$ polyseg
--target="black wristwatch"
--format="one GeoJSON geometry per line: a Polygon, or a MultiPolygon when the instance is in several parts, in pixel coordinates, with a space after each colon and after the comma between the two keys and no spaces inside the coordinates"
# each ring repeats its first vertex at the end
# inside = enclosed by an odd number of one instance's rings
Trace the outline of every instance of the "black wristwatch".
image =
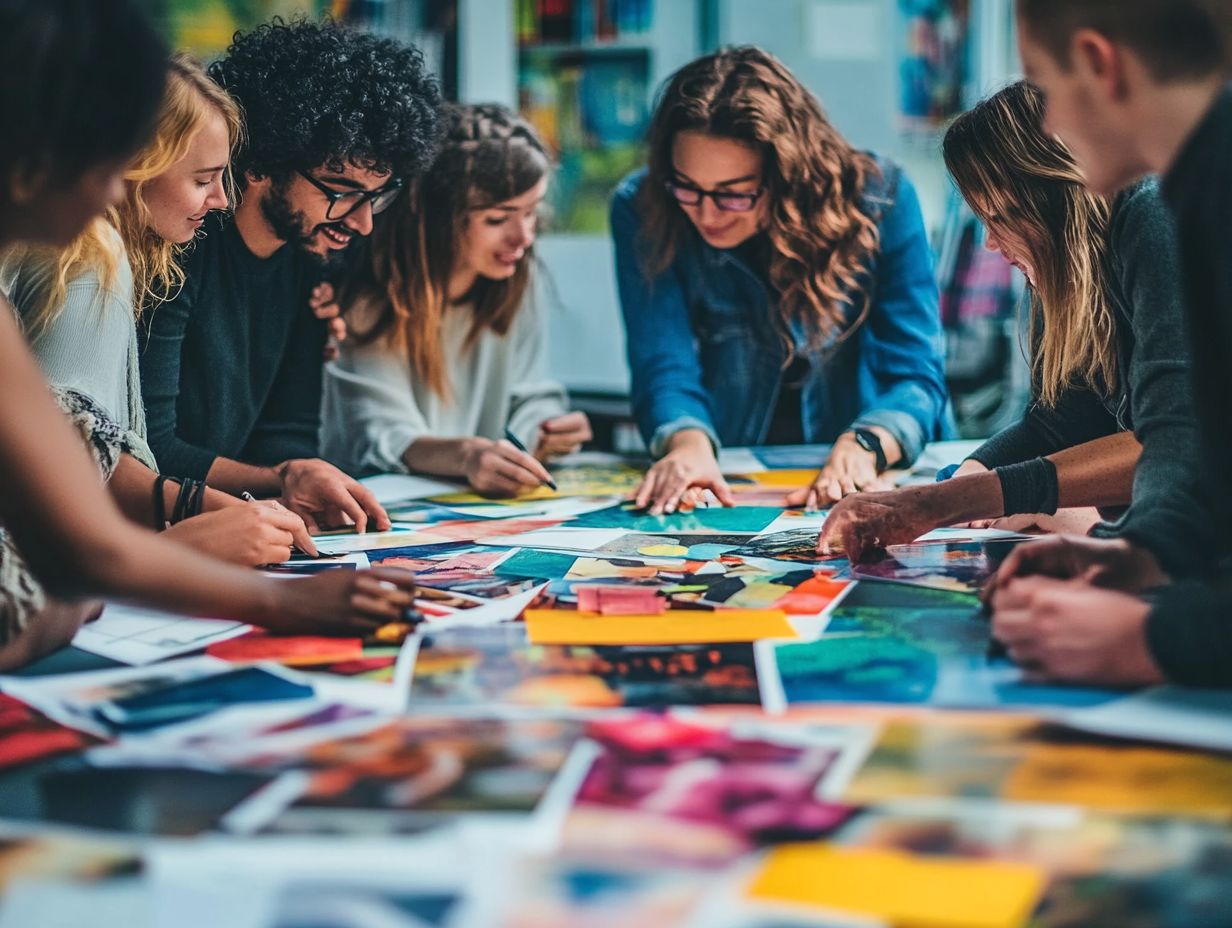
{"type": "Polygon", "coordinates": [[[872,430],[867,428],[855,427],[851,431],[857,444],[862,448],[875,455],[876,469],[878,475],[887,469],[888,463],[880,437],[872,430]]]}

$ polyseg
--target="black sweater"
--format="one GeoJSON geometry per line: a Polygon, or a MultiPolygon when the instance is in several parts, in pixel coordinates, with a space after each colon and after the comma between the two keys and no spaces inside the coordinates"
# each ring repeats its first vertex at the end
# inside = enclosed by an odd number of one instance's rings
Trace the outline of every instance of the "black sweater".
{"type": "Polygon", "coordinates": [[[175,299],[155,307],[142,324],[141,378],[151,447],[164,473],[203,479],[218,455],[262,466],[318,455],[322,372],[325,326],[310,310],[307,296],[319,273],[315,260],[290,243],[266,260],[251,254],[231,219],[210,219],[207,236],[197,242],[186,263],[186,283],[175,299]]]}
{"type": "MultiPolygon", "coordinates": [[[[1164,194],[1175,214],[1180,240],[1182,267],[1193,347],[1197,413],[1201,429],[1202,446],[1200,486],[1210,510],[1225,526],[1232,511],[1232,336],[1232,204],[1232,90],[1226,87],[1178,156],[1164,181],[1164,194]]],[[[1148,619],[1147,632],[1153,655],[1170,680],[1193,685],[1232,686],[1232,579],[1227,570],[1228,541],[1223,540],[1209,554],[1223,561],[1223,576],[1212,583],[1181,582],[1161,592],[1148,619]]]]}
{"type": "Polygon", "coordinates": [[[971,456],[1000,474],[1007,501],[1021,501],[1016,511],[1054,511],[1057,497],[1055,468],[1024,469],[1007,467],[1132,428],[1144,449],[1134,475],[1133,504],[1116,523],[1097,526],[1093,533],[1105,537],[1126,537],[1155,551],[1158,539],[1168,539],[1156,556],[1171,571],[1203,557],[1216,531],[1192,485],[1190,464],[1197,454],[1198,440],[1191,385],[1191,352],[1187,336],[1176,230],[1156,180],[1150,178],[1121,193],[1113,204],[1106,260],[1109,302],[1114,313],[1118,378],[1117,391],[1106,399],[1086,387],[1071,387],[1051,409],[1033,401],[1022,420],[990,439],[971,456]],[[1016,485],[1033,475],[1037,478],[1028,493],[1016,485]]]}

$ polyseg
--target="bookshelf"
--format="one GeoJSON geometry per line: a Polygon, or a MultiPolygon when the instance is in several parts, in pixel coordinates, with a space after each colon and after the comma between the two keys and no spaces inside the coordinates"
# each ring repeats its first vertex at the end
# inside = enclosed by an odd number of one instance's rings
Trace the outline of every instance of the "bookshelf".
{"type": "Polygon", "coordinates": [[[551,230],[575,234],[604,234],[607,230],[607,200],[617,181],[644,161],[642,141],[648,119],[656,52],[653,30],[656,20],[656,0],[513,0],[517,58],[516,97],[519,110],[538,130],[557,157],[558,169],[552,193],[551,230]]]}

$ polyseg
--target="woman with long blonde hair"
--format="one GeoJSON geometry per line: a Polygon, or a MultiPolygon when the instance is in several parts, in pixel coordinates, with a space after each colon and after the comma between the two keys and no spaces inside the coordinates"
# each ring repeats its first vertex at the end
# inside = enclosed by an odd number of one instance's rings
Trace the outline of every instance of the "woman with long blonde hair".
{"type": "Polygon", "coordinates": [[[1110,201],[1090,191],[1068,148],[1045,130],[1043,97],[1031,85],[1021,82],[1008,86],[957,119],[945,136],[944,155],[955,184],[988,230],[988,247],[1004,254],[1028,279],[1032,313],[1029,350],[1034,395],[1022,419],[980,446],[951,479],[934,485],[853,497],[832,509],[818,546],[824,551],[841,549],[856,560],[871,548],[908,541],[939,525],[1021,515],[1021,519],[995,524],[1093,533],[1107,537],[1148,538],[1181,525],[1198,550],[1211,531],[1202,513],[1171,498],[1171,491],[1188,480],[1187,468],[1198,448],[1190,384],[1190,349],[1186,336],[1175,231],[1155,180],[1143,181],[1110,201]],[[1095,507],[1126,507],[1117,523],[1101,524],[1095,507]]]}
{"type": "Polygon", "coordinates": [[[657,103],[648,135],[648,166],[625,179],[614,195],[611,218],[636,420],[655,460],[636,497],[654,513],[670,512],[709,489],[724,503],[732,501],[715,456],[720,445],[834,443],[812,486],[796,493],[799,503],[822,504],[879,483],[882,470],[911,463],[927,441],[943,438],[947,409],[938,303],[932,260],[914,187],[895,164],[854,148],[828,121],[817,99],[773,56],[755,47],[726,48],[690,63],[670,78],[657,103]]]}
{"type": "Polygon", "coordinates": [[[137,320],[176,293],[184,281],[178,258],[198,235],[208,212],[229,206],[229,158],[243,131],[238,106],[191,57],[178,53],[169,62],[168,77],[152,138],[125,170],[123,198],[65,248],[25,245],[7,250],[0,272],[35,356],[97,458],[114,497],[128,515],[143,524],[164,523],[163,514],[172,516],[171,534],[180,540],[225,559],[253,565],[286,560],[293,540],[312,548],[302,521],[274,503],[241,508],[239,499],[208,489],[193,492],[191,505],[177,482],[158,480],[155,461],[148,447],[138,368],[137,320]],[[182,517],[205,512],[202,518],[182,521],[182,517]]]}

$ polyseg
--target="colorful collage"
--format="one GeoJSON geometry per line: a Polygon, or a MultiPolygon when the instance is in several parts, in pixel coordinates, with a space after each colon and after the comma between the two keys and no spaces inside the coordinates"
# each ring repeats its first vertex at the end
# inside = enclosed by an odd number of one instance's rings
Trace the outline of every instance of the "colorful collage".
{"type": "MultiPolygon", "coordinates": [[[[156,880],[160,892],[268,913],[251,928],[307,928],[319,925],[712,925],[721,928],[894,925],[1051,928],[1097,925],[1223,926],[1232,907],[1232,761],[1217,739],[1204,751],[1170,698],[1032,684],[997,647],[976,592],[1018,537],[951,529],[857,565],[815,554],[823,514],[783,508],[783,496],[807,471],[771,471],[732,476],[738,505],[656,516],[634,510],[626,497],[642,470],[624,461],[555,468],[559,490],[494,501],[465,492],[390,496],[391,531],[320,537],[324,558],[284,565],[302,570],[379,565],[413,571],[418,584],[414,609],[365,637],[278,636],[256,630],[209,642],[204,654],[108,670],[0,680],[0,818],[138,835],[201,836],[220,842],[185,842],[147,876],[121,852],[95,853],[17,835],[5,847],[62,882],[21,887],[43,909],[101,884],[114,893],[119,860],[130,880],[156,880]]],[[[1200,705],[1204,725],[1232,708],[1212,693],[1200,705]]]]}

